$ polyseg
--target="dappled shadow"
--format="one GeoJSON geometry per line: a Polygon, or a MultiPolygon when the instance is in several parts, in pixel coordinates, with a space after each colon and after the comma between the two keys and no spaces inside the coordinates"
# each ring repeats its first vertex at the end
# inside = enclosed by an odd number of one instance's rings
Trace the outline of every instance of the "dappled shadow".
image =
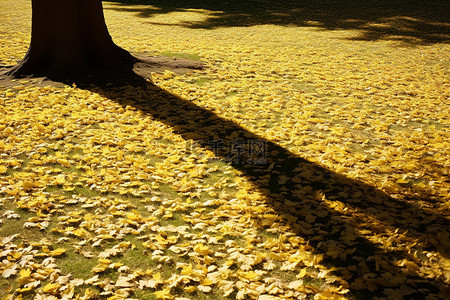
{"type": "Polygon", "coordinates": [[[347,29],[357,29],[361,34],[354,39],[361,40],[376,40],[381,39],[398,40],[410,43],[421,43],[426,44],[450,41],[450,22],[448,13],[450,5],[447,1],[439,0],[426,2],[414,0],[402,0],[398,1],[376,0],[361,1],[351,0],[336,0],[332,1],[314,0],[309,1],[291,0],[282,1],[264,0],[232,0],[226,1],[206,0],[179,1],[175,0],[111,0],[114,4],[106,9],[134,12],[140,17],[149,19],[150,23],[162,25],[167,24],[161,21],[153,22],[150,17],[176,12],[185,12],[199,10],[207,10],[207,19],[199,21],[183,21],[177,25],[192,28],[198,28],[211,29],[220,27],[250,26],[268,24],[288,26],[316,27],[328,30],[347,29]]]}
{"type": "Polygon", "coordinates": [[[125,83],[104,88],[92,86],[89,89],[125,106],[132,106],[149,116],[171,127],[176,134],[200,147],[207,148],[215,152],[216,157],[230,164],[239,171],[267,198],[267,202],[284,220],[286,228],[305,239],[315,252],[326,257],[321,263],[335,270],[336,275],[350,283],[350,290],[356,298],[367,299],[368,295],[382,295],[383,288],[400,289],[409,297],[420,299],[445,287],[445,283],[420,274],[418,269],[400,263],[404,258],[420,266],[420,262],[414,259],[413,251],[435,251],[449,258],[448,238],[450,225],[447,219],[431,210],[417,206],[413,203],[393,198],[382,191],[362,182],[351,179],[304,159],[284,148],[245,129],[234,121],[223,118],[211,111],[172,94],[144,80],[136,75],[125,83]],[[386,240],[392,236],[389,246],[370,238],[375,233],[386,240]],[[396,247],[397,243],[408,243],[412,249],[396,247]],[[337,209],[341,202],[346,208],[337,209]]]}

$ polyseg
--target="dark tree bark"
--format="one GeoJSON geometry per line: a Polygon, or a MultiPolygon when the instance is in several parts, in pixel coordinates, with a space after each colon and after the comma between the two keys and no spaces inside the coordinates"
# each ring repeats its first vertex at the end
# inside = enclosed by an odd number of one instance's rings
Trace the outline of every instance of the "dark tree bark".
{"type": "Polygon", "coordinates": [[[135,59],[126,51],[115,44],[108,32],[103,13],[102,0],[32,0],[32,34],[30,46],[26,55],[21,62],[9,71],[9,75],[22,76],[26,75],[39,76],[45,76],[51,79],[68,79],[84,77],[93,72],[97,74],[108,73],[112,70],[130,70],[135,59]]]}

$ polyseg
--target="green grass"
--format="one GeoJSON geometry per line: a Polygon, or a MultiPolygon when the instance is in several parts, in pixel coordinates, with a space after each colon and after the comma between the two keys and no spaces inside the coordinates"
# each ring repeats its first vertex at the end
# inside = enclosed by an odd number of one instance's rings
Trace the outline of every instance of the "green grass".
{"type": "Polygon", "coordinates": [[[72,195],[76,195],[84,197],[96,197],[101,195],[100,191],[93,190],[83,185],[78,185],[71,191],[64,191],[61,186],[46,186],[44,191],[52,194],[63,195],[67,197],[71,197],[72,195]]]}
{"type": "Polygon", "coordinates": [[[192,81],[192,83],[193,83],[201,87],[205,86],[212,81],[212,79],[205,77],[202,77],[198,78],[192,81]]]}
{"type": "Polygon", "coordinates": [[[158,184],[158,191],[170,199],[174,199],[177,197],[179,197],[179,195],[177,192],[171,185],[163,183],[158,184]]]}
{"type": "Polygon", "coordinates": [[[64,255],[57,259],[58,264],[61,268],[62,273],[65,274],[71,273],[74,278],[80,278],[85,280],[95,275],[91,272],[92,268],[98,264],[97,258],[86,258],[81,254],[75,253],[74,249],[65,249],[69,251],[67,251],[64,255]]]}

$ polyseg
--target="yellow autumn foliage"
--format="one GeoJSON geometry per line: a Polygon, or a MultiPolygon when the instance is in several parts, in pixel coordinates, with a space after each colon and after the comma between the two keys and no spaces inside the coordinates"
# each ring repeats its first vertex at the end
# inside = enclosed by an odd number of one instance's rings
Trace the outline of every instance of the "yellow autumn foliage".
{"type": "MultiPolygon", "coordinates": [[[[146,88],[131,86],[84,89],[68,85],[48,85],[32,79],[19,79],[0,86],[0,274],[6,288],[0,295],[6,299],[19,299],[23,296],[72,299],[130,299],[150,296],[159,299],[188,299],[221,297],[231,299],[342,299],[375,293],[387,298],[444,298],[450,281],[449,241],[450,191],[450,133],[449,44],[442,43],[406,45],[394,39],[358,40],[363,29],[316,30],[320,24],[310,21],[307,26],[283,26],[271,23],[206,29],[194,26],[217,19],[224,13],[205,9],[187,9],[165,14],[152,5],[134,6],[105,1],[105,15],[113,40],[134,54],[164,54],[175,62],[180,57],[203,60],[207,68],[183,74],[169,70],[153,73],[146,88]],[[148,11],[149,16],[136,16],[136,12],[148,11]]],[[[0,1],[0,65],[13,64],[25,54],[30,38],[30,3],[24,0],[0,1]]],[[[380,28],[390,22],[379,24],[366,24],[371,28],[380,28]]]]}

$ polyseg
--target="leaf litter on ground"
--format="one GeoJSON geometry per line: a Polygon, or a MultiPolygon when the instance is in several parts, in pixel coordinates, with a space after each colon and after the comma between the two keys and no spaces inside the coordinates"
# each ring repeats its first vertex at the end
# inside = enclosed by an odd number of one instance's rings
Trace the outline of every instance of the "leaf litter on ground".
{"type": "MultiPolygon", "coordinates": [[[[312,28],[266,25],[205,30],[179,26],[183,13],[154,16],[154,23],[145,24],[132,13],[108,9],[114,5],[105,3],[105,13],[111,33],[118,44],[138,54],[150,49],[156,53],[186,53],[207,62],[208,68],[182,75],[169,71],[152,74],[153,91],[127,86],[106,91],[69,86],[32,86],[26,78],[0,90],[0,151],[1,236],[0,247],[1,296],[7,299],[35,298],[40,299],[211,299],[341,299],[370,296],[393,299],[417,295],[436,299],[445,297],[450,282],[449,237],[450,115],[447,44],[407,47],[393,40],[355,41],[356,31],[317,31],[312,28]],[[232,146],[249,147],[242,134],[263,143],[265,160],[247,168],[220,153],[232,146]],[[297,164],[287,171],[276,167],[289,159],[280,150],[294,157],[297,164]],[[375,187],[380,193],[364,188],[375,187]]],[[[12,64],[23,56],[29,40],[29,17],[28,2],[20,0],[1,13],[6,29],[1,31],[1,64],[12,64]]],[[[208,11],[187,11],[185,17],[199,23],[208,11]]]]}

